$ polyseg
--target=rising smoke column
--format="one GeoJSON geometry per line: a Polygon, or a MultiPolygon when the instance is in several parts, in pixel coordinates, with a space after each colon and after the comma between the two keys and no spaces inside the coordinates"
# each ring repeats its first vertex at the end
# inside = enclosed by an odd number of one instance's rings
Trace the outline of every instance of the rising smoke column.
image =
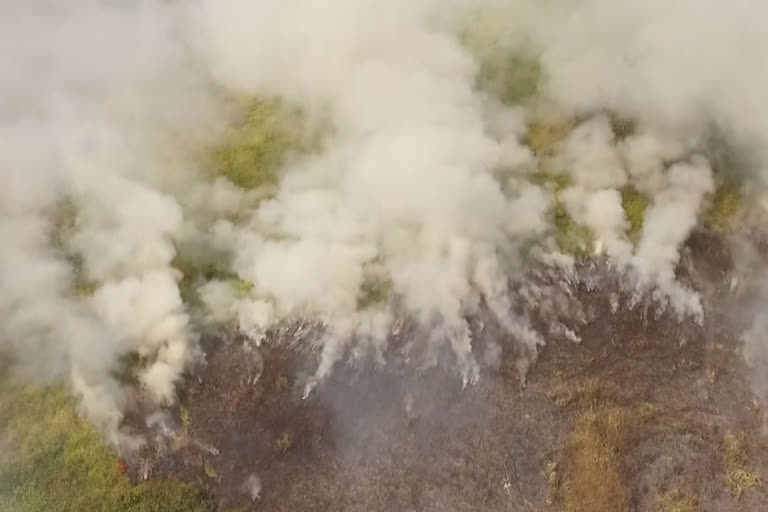
{"type": "MultiPolygon", "coordinates": [[[[0,40],[7,65],[0,74],[1,233],[0,258],[0,347],[13,352],[28,375],[70,377],[90,416],[108,428],[116,426],[122,404],[120,387],[110,375],[123,355],[136,352],[146,361],[139,379],[158,402],[174,400],[174,384],[195,353],[196,336],[173,263],[179,243],[211,245],[231,255],[231,271],[255,286],[255,293],[244,298],[216,279],[199,290],[217,320],[233,319],[257,337],[271,323],[287,316],[309,316],[326,322],[329,331],[314,346],[323,355],[317,376],[322,378],[346,351],[382,353],[396,310],[389,302],[360,311],[357,295],[371,278],[384,278],[400,307],[417,319],[424,335],[414,342],[430,361],[448,348],[466,382],[478,377],[465,316],[478,310],[481,296],[512,336],[532,346],[542,342],[513,311],[507,282],[526,270],[519,250],[548,233],[553,193],[530,182],[530,173],[542,163],[519,143],[534,112],[525,105],[504,105],[476,89],[478,63],[457,38],[461,22],[475,7],[489,8],[510,47],[524,43],[535,49],[544,70],[539,94],[564,114],[587,117],[555,150],[553,161],[571,182],[559,195],[569,215],[595,232],[598,248],[637,277],[642,286],[661,287],[660,300],[671,300],[680,312],[701,315],[696,296],[676,285],[672,277],[681,246],[715,186],[712,165],[706,161],[705,135],[712,124],[759,154],[768,138],[764,36],[759,21],[766,8],[754,2],[632,1],[541,2],[360,0],[140,2],[122,5],[92,0],[65,7],[41,0],[0,5],[0,40]],[[320,150],[290,162],[273,197],[229,219],[244,195],[233,186],[209,184],[182,153],[215,137],[225,112],[208,80],[224,89],[251,96],[277,95],[327,120],[331,128],[320,150]],[[618,189],[629,183],[649,197],[650,207],[637,248],[629,242],[618,189]],[[622,140],[598,112],[605,109],[637,121],[637,131],[622,140]],[[207,232],[195,222],[203,216],[212,228],[207,232]]],[[[751,175],[763,179],[759,165],[751,175]]]]}
{"type": "Polygon", "coordinates": [[[122,390],[112,375],[123,356],[134,353],[148,360],[137,378],[158,402],[175,400],[174,383],[194,353],[194,337],[185,308],[180,299],[177,275],[170,265],[175,253],[173,239],[183,224],[182,207],[155,184],[173,170],[160,159],[166,143],[195,140],[198,126],[211,126],[217,117],[203,77],[195,72],[181,41],[174,34],[178,9],[164,2],[113,3],[93,0],[65,6],[41,0],[4,3],[0,8],[0,32],[4,65],[0,74],[0,198],[2,243],[0,247],[0,350],[12,352],[20,372],[39,379],[69,378],[81,400],[86,414],[114,438],[122,407],[122,390]]]}
{"type": "Polygon", "coordinates": [[[528,183],[506,196],[495,173],[511,150],[489,134],[484,112],[488,99],[474,89],[477,65],[443,15],[445,2],[325,1],[288,4],[281,2],[204,2],[200,17],[207,25],[215,76],[252,94],[280,94],[294,102],[327,110],[335,128],[325,151],[299,161],[286,170],[278,194],[255,213],[252,223],[234,236],[235,271],[274,299],[277,316],[306,313],[319,315],[332,329],[322,341],[323,359],[317,376],[323,377],[342,350],[351,330],[380,344],[386,340],[381,321],[357,313],[357,297],[372,263],[382,267],[404,309],[417,318],[426,335],[430,353],[446,342],[451,347],[465,381],[477,378],[466,315],[477,311],[482,294],[511,332],[522,328],[512,314],[506,281],[520,263],[515,251],[522,240],[545,230],[548,193],[528,183]],[[258,224],[269,224],[289,239],[271,240],[255,231],[258,224]]]}

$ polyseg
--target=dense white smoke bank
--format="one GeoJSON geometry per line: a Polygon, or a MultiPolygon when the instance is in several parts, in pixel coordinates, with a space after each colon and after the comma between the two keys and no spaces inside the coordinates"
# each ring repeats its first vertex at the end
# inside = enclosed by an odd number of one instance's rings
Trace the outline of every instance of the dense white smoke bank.
{"type": "MultiPolygon", "coordinates": [[[[321,377],[353,329],[361,336],[372,335],[374,343],[385,341],[377,315],[388,315],[386,310],[357,318],[357,297],[371,265],[376,265],[391,279],[393,294],[402,298],[404,308],[416,316],[435,344],[449,343],[467,380],[476,377],[466,316],[476,310],[482,293],[503,321],[514,327],[505,282],[517,260],[513,252],[522,238],[544,230],[549,195],[537,187],[521,184],[512,195],[505,195],[494,171],[509,163],[499,141],[489,136],[483,115],[486,99],[473,88],[477,65],[448,26],[440,26],[438,17],[445,4],[433,1],[406,2],[353,1],[288,3],[206,2],[201,16],[209,28],[212,66],[218,78],[253,93],[281,94],[303,105],[318,105],[328,111],[336,129],[326,151],[287,168],[279,193],[256,213],[252,225],[236,231],[231,241],[237,254],[235,271],[275,299],[277,316],[308,311],[321,315],[330,325],[343,327],[322,340],[327,361],[321,364],[321,377]],[[273,241],[258,234],[253,225],[266,222],[293,239],[273,241]]],[[[530,163],[529,157],[512,162],[517,166],[530,163]]],[[[519,144],[515,153],[529,155],[519,144]]]]}
{"type": "Polygon", "coordinates": [[[65,6],[58,2],[39,1],[5,2],[0,7],[0,41],[4,63],[0,75],[0,198],[2,243],[0,247],[0,348],[10,349],[23,371],[42,378],[71,375],[75,390],[84,397],[85,412],[113,433],[121,408],[119,387],[111,375],[120,357],[135,352],[152,359],[138,377],[158,401],[173,400],[175,379],[192,354],[194,339],[170,262],[174,256],[173,238],[183,224],[182,208],[174,199],[151,184],[171,170],[161,162],[159,149],[172,140],[180,144],[194,140],[196,132],[211,128],[213,107],[201,76],[194,71],[181,41],[174,34],[179,11],[165,2],[116,3],[93,0],[65,6]]]}
{"type": "Polygon", "coordinates": [[[383,354],[394,318],[403,311],[417,319],[423,333],[414,344],[427,363],[449,352],[465,382],[478,378],[467,318],[484,302],[515,340],[530,348],[543,341],[514,310],[508,280],[522,275],[528,263],[520,254],[534,242],[553,252],[551,210],[558,200],[570,216],[595,234],[593,251],[603,253],[682,315],[702,316],[697,295],[674,281],[680,248],[715,189],[716,176],[704,145],[713,123],[735,143],[754,150],[757,163],[768,138],[764,32],[759,22],[768,9],[755,2],[632,1],[528,2],[417,0],[201,0],[186,2],[88,0],[66,7],[44,0],[12,1],[0,5],[0,40],[4,65],[0,71],[0,315],[0,348],[13,353],[21,368],[40,377],[70,376],[90,416],[114,432],[122,405],[119,384],[111,375],[121,356],[137,352],[143,361],[138,378],[157,401],[173,401],[175,383],[195,352],[195,335],[174,264],[178,247],[208,247],[227,255],[220,264],[254,287],[245,295],[227,280],[211,279],[196,290],[212,319],[236,323],[257,339],[271,323],[290,316],[311,316],[327,323],[328,331],[317,343],[321,356],[317,377],[322,378],[345,352],[383,354]],[[193,166],[194,149],[215,139],[226,111],[209,82],[247,96],[279,96],[328,122],[331,127],[320,149],[288,162],[274,196],[256,204],[232,184],[208,182],[193,166]],[[488,9],[479,29],[498,35],[499,60],[524,50],[538,56],[543,70],[537,103],[505,104],[477,88],[478,61],[457,36],[475,8],[488,9]],[[587,116],[548,156],[535,154],[521,143],[542,102],[564,116],[587,116]],[[619,189],[629,184],[650,200],[638,243],[633,244],[619,189]],[[360,308],[359,293],[372,282],[386,282],[388,301],[360,308]],[[541,169],[568,175],[568,184],[557,193],[531,179],[541,169]],[[602,110],[638,121],[633,134],[619,136],[602,110]]]}

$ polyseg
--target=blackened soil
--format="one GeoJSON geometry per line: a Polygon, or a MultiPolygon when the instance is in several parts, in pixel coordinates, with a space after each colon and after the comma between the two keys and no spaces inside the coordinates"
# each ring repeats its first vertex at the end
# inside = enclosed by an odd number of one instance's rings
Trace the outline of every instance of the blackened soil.
{"type": "MultiPolygon", "coordinates": [[[[455,373],[439,368],[419,371],[395,360],[385,367],[340,365],[330,378],[303,400],[304,386],[316,363],[310,355],[296,351],[296,338],[314,336],[318,327],[297,325],[273,332],[257,349],[238,336],[211,337],[205,341],[206,360],[186,382],[181,407],[172,411],[177,433],[173,441],[132,461],[134,477],[140,466],[144,477],[168,472],[205,483],[216,498],[219,510],[400,512],[407,511],[510,511],[583,510],[558,487],[580,479],[567,474],[575,424],[585,412],[608,407],[631,408],[647,405],[655,414],[629,427],[626,444],[614,449],[628,501],[624,509],[638,512],[749,511],[768,510],[768,497],[760,484],[733,492],[727,442],[735,434],[744,440],[743,476],[766,474],[766,447],[761,437],[762,413],[751,392],[737,337],[742,327],[731,322],[738,295],[730,287],[731,255],[717,237],[699,232],[690,238],[680,269],[681,279],[703,292],[706,315],[703,325],[683,319],[646,297],[634,305],[610,270],[597,263],[582,265],[568,277],[542,270],[538,278],[538,295],[552,300],[533,304],[527,313],[547,341],[524,376],[516,343],[488,324],[476,348],[480,352],[497,343],[503,355],[482,373],[479,383],[464,389],[455,373]],[[685,496],[694,509],[673,509],[665,496],[685,496]],[[556,334],[569,328],[582,339],[578,343],[556,334]]],[[[606,502],[596,502],[591,512],[620,512],[606,502]]]]}

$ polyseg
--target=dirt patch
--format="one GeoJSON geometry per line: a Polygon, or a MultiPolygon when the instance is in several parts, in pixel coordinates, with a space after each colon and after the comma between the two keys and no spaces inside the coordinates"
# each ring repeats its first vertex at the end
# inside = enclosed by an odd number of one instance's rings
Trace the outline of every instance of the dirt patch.
{"type": "Polygon", "coordinates": [[[274,330],[258,349],[236,336],[211,336],[205,340],[206,362],[189,375],[180,407],[166,413],[157,434],[151,446],[128,462],[134,479],[169,473],[203,482],[218,499],[218,510],[459,511],[684,512],[761,510],[768,505],[762,481],[766,448],[760,438],[763,412],[751,394],[730,317],[716,314],[716,306],[733,299],[729,281],[731,256],[717,238],[702,232],[692,237],[680,269],[681,278],[704,293],[707,312],[703,325],[683,320],[648,297],[636,301],[616,273],[600,262],[583,263],[571,272],[536,269],[521,293],[536,328],[548,340],[529,369],[522,363],[524,354],[486,318],[471,319],[480,358],[497,344],[505,355],[485,370],[479,383],[464,390],[455,373],[439,367],[418,372],[397,352],[387,355],[388,365],[340,366],[304,400],[304,385],[316,362],[311,353],[297,351],[320,327],[301,323],[274,330]]]}

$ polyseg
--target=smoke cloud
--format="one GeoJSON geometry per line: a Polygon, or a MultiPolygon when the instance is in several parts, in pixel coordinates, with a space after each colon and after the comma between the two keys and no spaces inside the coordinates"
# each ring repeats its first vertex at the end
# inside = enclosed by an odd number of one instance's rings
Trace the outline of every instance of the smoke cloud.
{"type": "Polygon", "coordinates": [[[703,312],[697,295],[674,279],[680,248],[707,205],[719,179],[707,145],[713,126],[757,161],[749,177],[762,182],[768,136],[763,16],[768,8],[747,0],[724,3],[712,0],[533,2],[414,0],[223,0],[114,2],[89,0],[65,7],[45,0],[18,1],[0,5],[0,42],[5,65],[0,72],[0,234],[0,349],[13,355],[18,370],[35,378],[69,378],[91,419],[115,436],[124,399],[116,372],[125,356],[139,356],[138,380],[157,402],[173,402],[179,377],[197,354],[198,325],[202,320],[234,324],[258,341],[269,326],[285,318],[310,317],[328,326],[313,347],[321,355],[315,379],[326,377],[336,362],[346,356],[383,355],[395,321],[403,314],[413,318],[424,335],[411,343],[427,364],[448,352],[465,383],[480,377],[467,317],[487,307],[515,341],[530,348],[544,342],[519,313],[510,281],[523,278],[535,251],[559,260],[552,210],[560,208],[592,234],[586,251],[604,254],[637,284],[638,293],[649,290],[680,313],[701,320],[703,312]],[[232,111],[222,92],[250,97],[279,97],[328,127],[318,147],[286,161],[273,194],[264,198],[207,174],[200,149],[218,141],[232,111]],[[482,60],[492,54],[500,62],[521,54],[539,61],[541,74],[534,97],[512,102],[478,86],[482,60]],[[195,286],[203,309],[189,302],[177,260],[186,252],[211,259],[247,286],[245,291],[228,279],[210,277],[195,286]],[[529,131],[547,109],[576,125],[545,153],[525,146],[529,131]],[[649,200],[638,242],[631,239],[621,191],[630,185],[649,200]],[[495,35],[484,56],[469,50],[461,35],[467,30],[495,35]],[[382,300],[361,305],[361,290],[379,286],[382,300]],[[620,133],[608,113],[635,122],[631,133],[620,133]],[[543,173],[566,177],[557,190],[535,178],[543,173]]]}

